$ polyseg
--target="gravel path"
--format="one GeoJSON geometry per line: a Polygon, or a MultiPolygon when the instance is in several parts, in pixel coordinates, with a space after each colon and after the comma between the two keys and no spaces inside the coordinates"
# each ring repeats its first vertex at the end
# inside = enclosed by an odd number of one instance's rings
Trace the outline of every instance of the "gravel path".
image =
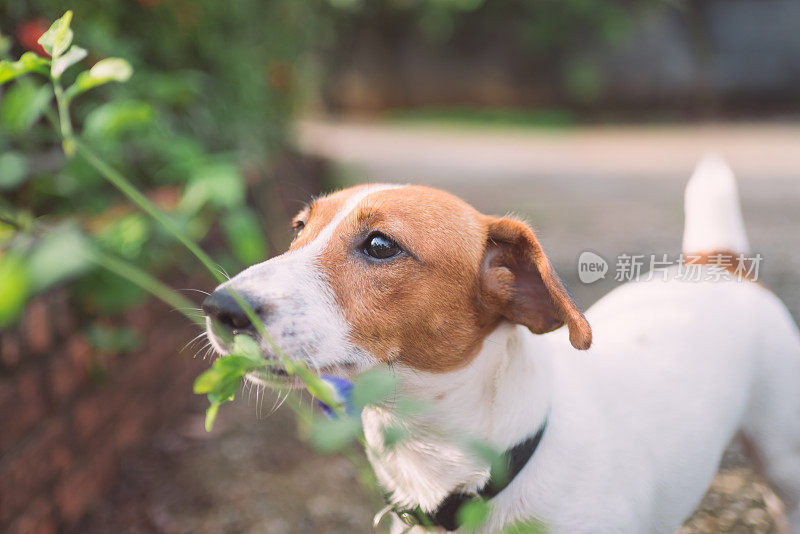
{"type": "MultiPolygon", "coordinates": [[[[601,128],[556,132],[490,132],[306,122],[298,126],[298,141],[304,151],[334,159],[342,182],[395,181],[422,183],[449,189],[488,213],[518,212],[534,224],[551,259],[584,308],[617,285],[610,277],[591,285],[580,284],[576,275],[577,256],[590,249],[612,262],[620,253],[679,253],[682,223],[682,189],[697,158],[709,148],[726,156],[738,174],[745,218],[752,247],[763,255],[762,279],[786,301],[797,319],[800,314],[800,209],[800,127],[788,125],[707,126],[679,128],[601,128]]],[[[130,460],[116,486],[77,530],[83,534],[108,532],[215,533],[367,533],[376,506],[359,488],[355,471],[343,458],[318,456],[296,438],[294,423],[285,409],[259,420],[252,400],[222,411],[214,434],[202,433],[201,404],[180,425],[164,430],[145,453],[130,460]]],[[[734,447],[698,512],[680,533],[776,533],[764,500],[774,499],[734,447]]]]}

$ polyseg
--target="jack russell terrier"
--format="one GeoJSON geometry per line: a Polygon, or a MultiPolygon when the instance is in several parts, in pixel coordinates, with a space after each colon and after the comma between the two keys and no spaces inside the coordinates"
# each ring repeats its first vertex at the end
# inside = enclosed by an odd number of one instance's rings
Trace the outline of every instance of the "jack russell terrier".
{"type": "MultiPolygon", "coordinates": [[[[800,333],[783,303],[762,285],[750,280],[686,281],[673,272],[620,286],[582,314],[571,299],[531,228],[518,218],[485,216],[452,195],[428,187],[368,184],[346,189],[316,200],[293,219],[297,236],[287,253],[251,267],[219,287],[203,305],[209,319],[239,333],[255,333],[246,316],[224,289],[230,286],[249,302],[280,347],[321,373],[348,377],[373,366],[392,366],[403,394],[428,401],[428,410],[402,422],[392,406],[368,407],[362,414],[369,459],[396,512],[420,530],[454,530],[456,508],[475,494],[489,499],[490,511],[483,530],[492,533],[517,522],[535,520],[550,534],[673,533],[699,503],[714,476],[728,443],[740,435],[760,472],[783,501],[791,533],[800,534],[800,333]],[[452,436],[478,437],[507,454],[510,470],[505,483],[493,488],[490,469],[457,444],[452,436]],[[394,447],[384,446],[385,427],[404,425],[411,436],[394,447]]],[[[721,159],[705,159],[686,188],[684,252],[699,255],[705,262],[749,252],[733,175],[721,159]]],[[[226,347],[208,328],[208,336],[223,355],[226,347]]],[[[261,342],[265,357],[275,357],[268,343],[261,342]]],[[[404,528],[395,514],[395,531],[404,528]]]]}

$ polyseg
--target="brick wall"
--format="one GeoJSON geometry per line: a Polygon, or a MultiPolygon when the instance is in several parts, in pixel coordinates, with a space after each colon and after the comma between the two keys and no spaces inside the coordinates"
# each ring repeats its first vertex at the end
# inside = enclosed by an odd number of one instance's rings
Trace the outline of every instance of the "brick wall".
{"type": "Polygon", "coordinates": [[[65,292],[58,291],[32,301],[18,326],[0,333],[0,532],[11,534],[50,533],[75,523],[113,479],[121,459],[141,445],[156,427],[163,424],[193,401],[191,382],[208,363],[193,359],[193,350],[177,351],[198,331],[189,321],[159,303],[149,302],[117,319],[118,323],[134,328],[141,336],[141,350],[117,355],[99,353],[82,334],[65,292]],[[104,362],[102,378],[89,371],[100,361],[104,362]]]}
{"type": "MultiPolygon", "coordinates": [[[[181,348],[199,332],[187,319],[158,302],[150,302],[111,321],[135,329],[141,337],[141,350],[123,354],[104,354],[93,347],[82,333],[86,324],[79,325],[65,289],[35,298],[28,306],[18,326],[0,333],[0,534],[33,534],[57,532],[76,524],[98,495],[113,483],[120,461],[147,442],[154,431],[193,403],[200,414],[206,401],[192,393],[192,382],[210,363],[193,357],[197,347],[181,348]]],[[[324,161],[287,152],[275,161],[269,175],[249,175],[251,201],[262,218],[265,227],[278,229],[267,234],[276,253],[284,250],[292,236],[286,218],[318,192],[329,173],[324,161]]],[[[207,278],[204,282],[184,280],[180,287],[214,287],[207,278]]],[[[209,239],[220,244],[221,235],[209,239]]]]}

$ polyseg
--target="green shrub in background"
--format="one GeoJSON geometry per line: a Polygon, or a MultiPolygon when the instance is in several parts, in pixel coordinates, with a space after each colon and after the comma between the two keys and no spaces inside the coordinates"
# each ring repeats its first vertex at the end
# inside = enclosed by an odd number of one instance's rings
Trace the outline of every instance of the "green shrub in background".
{"type": "MultiPolygon", "coordinates": [[[[313,27],[313,5],[287,0],[220,2],[212,0],[140,1],[127,2],[75,0],[73,30],[81,39],[62,57],[58,74],[70,103],[71,119],[84,141],[136,183],[194,239],[204,238],[216,220],[232,251],[221,254],[220,264],[229,271],[266,258],[267,242],[258,217],[246,203],[246,175],[261,177],[284,146],[286,125],[296,93],[297,64],[308,48],[313,27]],[[99,79],[76,73],[109,56],[125,57],[137,74],[126,83],[103,85],[92,102],[77,95],[99,79]]],[[[45,263],[54,257],[78,257],[67,252],[79,234],[86,234],[95,245],[152,273],[165,272],[169,266],[190,270],[185,255],[175,250],[161,227],[123,204],[119,194],[82,158],[68,158],[55,148],[55,136],[44,114],[53,104],[54,94],[43,76],[26,76],[2,87],[0,97],[0,272],[7,272],[7,295],[0,295],[0,326],[13,321],[29,296],[65,278],[77,278],[71,286],[79,304],[89,314],[117,312],[143,300],[145,292],[114,275],[75,259],[68,265],[45,263]],[[74,241],[42,237],[55,227],[74,241]]],[[[17,67],[37,72],[45,67],[39,58],[48,56],[36,41],[63,9],[61,2],[44,0],[36,2],[5,2],[0,7],[0,59],[23,58],[17,67]]],[[[101,75],[114,63],[96,66],[101,75]]]]}
{"type": "MultiPolygon", "coordinates": [[[[497,50],[499,44],[511,57],[506,59],[517,67],[517,83],[524,84],[532,80],[545,80],[573,106],[589,105],[603,95],[604,87],[603,72],[591,53],[599,47],[619,45],[626,39],[637,12],[665,2],[660,0],[326,0],[332,15],[328,20],[329,40],[323,54],[326,60],[321,67],[323,80],[352,64],[352,56],[359,54],[358,46],[368,43],[388,51],[386,58],[395,52],[406,51],[413,42],[412,50],[452,53],[455,58],[471,53],[481,55],[487,50],[497,50]]],[[[669,3],[681,9],[688,1],[675,0],[669,3]]],[[[337,95],[327,95],[333,101],[337,101],[337,95]]]]}

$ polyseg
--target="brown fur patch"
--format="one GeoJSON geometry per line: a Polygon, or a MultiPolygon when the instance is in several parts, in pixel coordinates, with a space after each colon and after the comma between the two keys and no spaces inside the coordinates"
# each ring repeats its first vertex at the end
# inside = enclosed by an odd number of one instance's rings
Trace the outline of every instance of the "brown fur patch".
{"type": "Polygon", "coordinates": [[[530,227],[522,221],[512,218],[490,219],[488,225],[489,244],[484,259],[483,294],[492,296],[493,304],[502,316],[513,322],[527,326],[533,332],[538,334],[547,333],[567,323],[572,345],[583,351],[591,346],[591,327],[575,305],[549,261],[530,227]]]}
{"type": "Polygon", "coordinates": [[[350,197],[362,190],[371,186],[373,184],[367,184],[334,192],[324,197],[317,198],[293,218],[292,224],[302,223],[303,227],[299,234],[292,243],[289,250],[300,248],[312,242],[319,234],[335,217],[339,211],[343,208],[350,197]]]}
{"type": "Polygon", "coordinates": [[[747,280],[754,281],[756,278],[756,274],[752,272],[753,264],[753,260],[744,254],[736,253],[729,250],[714,250],[716,251],[688,254],[684,254],[686,265],[712,265],[723,268],[735,277],[741,280],[747,280]]]}
{"type": "MultiPolygon", "coordinates": [[[[549,331],[565,323],[570,326],[572,340],[576,347],[587,348],[591,338],[588,324],[569,298],[529,228],[518,221],[486,217],[461,200],[442,191],[420,186],[378,191],[369,195],[340,223],[318,261],[350,326],[352,341],[384,361],[402,363],[424,371],[443,372],[465,366],[478,352],[486,336],[504,319],[524,324],[537,333],[549,331]],[[397,242],[405,251],[399,255],[381,262],[362,253],[364,242],[376,230],[397,242]],[[490,281],[485,280],[486,256],[493,269],[503,269],[506,263],[512,266],[506,273],[496,272],[490,281]],[[499,250],[497,242],[514,244],[512,248],[499,250]],[[530,264],[524,269],[514,268],[526,262],[530,264]],[[514,231],[526,229],[521,237],[514,231]]],[[[334,211],[342,207],[353,190],[346,190],[317,201],[310,212],[306,228],[292,248],[308,243],[335,217],[334,211]]]]}

